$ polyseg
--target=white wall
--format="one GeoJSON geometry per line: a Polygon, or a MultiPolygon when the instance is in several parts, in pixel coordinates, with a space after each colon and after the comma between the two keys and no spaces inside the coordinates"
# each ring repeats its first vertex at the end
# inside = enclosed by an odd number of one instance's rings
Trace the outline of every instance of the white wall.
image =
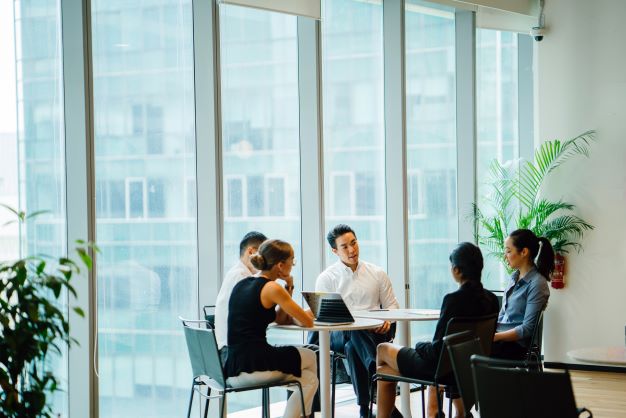
{"type": "Polygon", "coordinates": [[[577,206],[579,215],[597,228],[584,238],[584,252],[570,255],[565,290],[552,290],[544,328],[545,361],[575,362],[565,354],[571,349],[596,345],[623,345],[626,322],[626,195],[626,46],[626,0],[546,0],[546,24],[549,30],[542,42],[535,43],[536,71],[536,140],[565,139],[589,129],[598,129],[598,142],[594,145],[590,160],[580,157],[556,171],[545,189],[550,197],[561,197],[577,206]]]}

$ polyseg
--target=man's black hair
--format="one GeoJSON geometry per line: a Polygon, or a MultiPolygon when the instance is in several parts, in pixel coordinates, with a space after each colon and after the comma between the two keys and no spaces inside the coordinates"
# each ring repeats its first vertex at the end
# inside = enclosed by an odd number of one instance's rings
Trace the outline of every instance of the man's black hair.
{"type": "Polygon", "coordinates": [[[250,246],[258,248],[267,238],[264,234],[257,231],[250,231],[245,235],[240,243],[239,247],[240,253],[240,257],[245,253],[246,248],[250,246]]]}
{"type": "Polygon", "coordinates": [[[327,240],[330,245],[333,249],[337,249],[336,243],[336,239],[341,236],[347,233],[352,233],[356,239],[356,234],[351,227],[345,224],[339,224],[332,228],[327,235],[327,240]]]}

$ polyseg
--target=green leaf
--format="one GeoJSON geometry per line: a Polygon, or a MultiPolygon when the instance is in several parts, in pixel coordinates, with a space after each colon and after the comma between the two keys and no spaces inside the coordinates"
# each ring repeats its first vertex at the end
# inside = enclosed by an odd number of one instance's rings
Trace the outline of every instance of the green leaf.
{"type": "Polygon", "coordinates": [[[74,307],[73,309],[75,313],[81,317],[85,317],[84,311],[79,307],[74,307]]]}
{"type": "Polygon", "coordinates": [[[572,249],[580,251],[582,247],[579,241],[583,238],[585,232],[591,230],[593,226],[571,213],[575,210],[575,206],[562,200],[551,201],[541,196],[542,187],[548,175],[571,158],[582,155],[589,158],[591,145],[595,139],[595,131],[588,131],[566,141],[553,140],[542,143],[535,151],[533,161],[510,161],[503,163],[493,159],[489,167],[489,176],[485,195],[481,201],[486,202],[485,207],[472,206],[475,240],[491,257],[496,257],[508,268],[503,259],[503,244],[510,230],[521,228],[530,229],[538,235],[548,238],[557,252],[565,252],[572,249]]]}
{"type": "Polygon", "coordinates": [[[81,259],[88,269],[92,269],[92,260],[91,258],[85,249],[81,247],[79,247],[75,249],[79,255],[81,259]]]}
{"type": "Polygon", "coordinates": [[[45,261],[41,261],[37,266],[37,270],[36,271],[38,275],[40,275],[42,274],[44,270],[46,265],[45,261]]]}

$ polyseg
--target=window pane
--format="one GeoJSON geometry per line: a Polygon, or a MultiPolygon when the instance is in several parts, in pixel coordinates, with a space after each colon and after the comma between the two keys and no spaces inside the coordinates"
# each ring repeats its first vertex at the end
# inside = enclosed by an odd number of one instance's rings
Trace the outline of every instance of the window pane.
{"type": "MultiPolygon", "coordinates": [[[[17,100],[16,91],[17,76],[16,72],[15,29],[16,20],[13,15],[13,2],[0,2],[0,51],[4,51],[0,56],[0,151],[0,202],[16,209],[19,207],[19,196],[18,167],[22,165],[18,160],[18,135],[17,116],[20,104],[17,100]]],[[[0,225],[4,225],[0,230],[0,260],[9,260],[18,258],[20,254],[20,245],[18,225],[6,223],[15,220],[14,216],[10,211],[0,208],[0,225]]]]}
{"type": "Polygon", "coordinates": [[[235,179],[226,179],[227,203],[227,216],[232,217],[239,217],[243,216],[242,204],[243,198],[242,179],[237,178],[235,179]]]}
{"type": "Polygon", "coordinates": [[[101,250],[97,263],[99,371],[99,414],[101,418],[178,416],[186,410],[191,372],[186,348],[178,316],[195,317],[197,309],[196,218],[189,201],[195,206],[195,195],[188,189],[195,188],[194,107],[192,13],[190,0],[148,0],[140,2],[111,2],[104,0],[92,0],[96,181],[97,187],[96,204],[97,240],[101,250]]]}
{"type": "MultiPolygon", "coordinates": [[[[322,27],[324,122],[324,166],[326,231],[339,223],[349,224],[355,231],[359,240],[361,258],[386,269],[385,178],[384,114],[382,1],[325,0],[322,27]]],[[[336,258],[328,248],[327,263],[335,262],[336,258]]]]}
{"type": "Polygon", "coordinates": [[[128,218],[140,218],[144,216],[144,186],[145,184],[143,180],[131,180],[127,182],[128,206],[128,218]]]}
{"type": "MultiPolygon", "coordinates": [[[[489,167],[492,160],[496,159],[502,163],[519,158],[518,113],[518,95],[517,34],[509,32],[481,29],[477,29],[476,61],[477,65],[477,169],[478,205],[486,215],[491,215],[493,210],[484,197],[489,191],[486,183],[490,180],[489,167]]],[[[485,262],[483,281],[488,289],[503,290],[506,277],[505,271],[500,261],[488,256],[488,249],[484,248],[485,262]]]]}
{"type": "MultiPolygon", "coordinates": [[[[67,254],[65,192],[65,144],[63,118],[61,26],[60,5],[58,1],[38,2],[14,1],[0,1],[0,202],[28,214],[41,210],[47,213],[27,220],[21,236],[17,224],[3,225],[9,221],[16,221],[14,215],[4,208],[0,208],[0,260],[6,261],[35,254],[56,257],[67,254]]],[[[62,356],[53,353],[46,358],[46,366],[57,377],[60,390],[51,399],[53,415],[67,416],[68,388],[66,350],[61,343],[62,356]]],[[[65,295],[61,295],[59,308],[66,313],[65,295]]],[[[53,267],[48,260],[48,268],[53,267]]]]}
{"type": "MultiPolygon", "coordinates": [[[[406,77],[407,151],[409,218],[409,273],[411,306],[419,308],[439,308],[444,295],[457,287],[450,275],[448,257],[451,250],[458,242],[456,191],[456,160],[455,67],[455,24],[453,12],[447,9],[429,7],[423,2],[411,1],[406,4],[406,77]]],[[[413,340],[431,339],[435,324],[413,325],[413,340]]]]}
{"type": "MultiPolygon", "coordinates": [[[[296,259],[301,259],[300,244],[301,219],[300,198],[298,69],[297,56],[297,18],[293,16],[221,4],[220,8],[222,132],[224,190],[228,193],[225,197],[224,242],[224,270],[239,260],[239,241],[249,230],[257,230],[272,238],[284,239],[293,245],[296,259]]],[[[228,410],[232,412],[260,405],[260,395],[253,392],[229,395],[228,410]]],[[[277,344],[302,343],[302,334],[287,331],[277,332],[270,330],[269,341],[277,344]]],[[[285,390],[280,390],[272,394],[272,401],[285,401],[285,390]]],[[[292,272],[296,282],[301,284],[301,271],[299,263],[292,272]]],[[[302,285],[296,285],[296,289],[302,289],[302,285]]],[[[300,301],[299,294],[293,298],[300,301]]]]}

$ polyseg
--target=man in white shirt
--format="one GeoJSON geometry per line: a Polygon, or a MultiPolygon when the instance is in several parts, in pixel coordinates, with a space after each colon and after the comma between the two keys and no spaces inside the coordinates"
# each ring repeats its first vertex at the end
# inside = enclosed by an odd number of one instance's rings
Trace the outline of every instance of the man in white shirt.
{"type": "MultiPolygon", "coordinates": [[[[373,264],[359,260],[359,247],[355,232],[347,225],[341,224],[336,226],[328,233],[327,238],[333,252],[340,259],[320,274],[316,281],[316,291],[340,293],[350,310],[397,309],[399,305],[393,291],[391,280],[381,268],[373,264]]],[[[369,383],[376,367],[376,348],[379,343],[391,341],[394,331],[389,322],[385,321],[381,327],[373,330],[331,332],[331,350],[345,354],[347,358],[353,385],[362,416],[367,416],[369,401],[369,383]]]]}
{"type": "Polygon", "coordinates": [[[250,262],[250,256],[256,252],[263,241],[267,239],[265,235],[256,231],[251,231],[244,236],[239,246],[240,252],[239,260],[226,274],[223,281],[216,300],[215,313],[215,334],[218,346],[220,350],[227,345],[227,339],[229,302],[232,291],[236,284],[243,279],[254,275],[259,271],[254,268],[250,262]]]}

